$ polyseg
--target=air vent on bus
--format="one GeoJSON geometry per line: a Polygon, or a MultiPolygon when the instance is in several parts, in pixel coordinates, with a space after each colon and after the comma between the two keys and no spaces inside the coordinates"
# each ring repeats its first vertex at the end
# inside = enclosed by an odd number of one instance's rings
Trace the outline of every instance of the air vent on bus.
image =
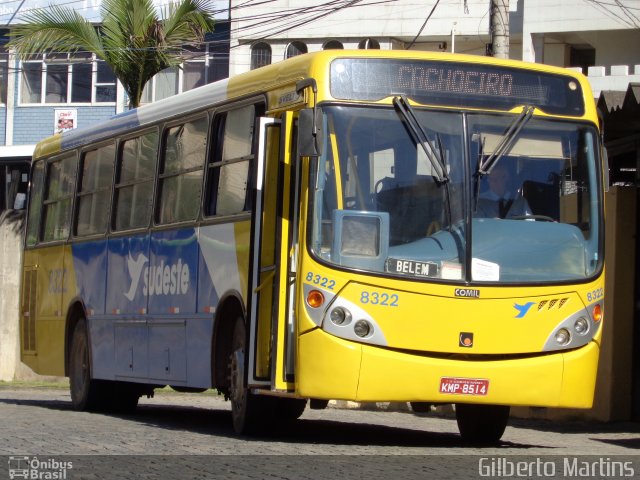
{"type": "Polygon", "coordinates": [[[568,298],[563,298],[559,299],[555,299],[543,300],[539,302],[538,307],[539,311],[546,307],[549,310],[555,307],[559,309],[563,307],[566,303],[568,300],[568,298]]]}

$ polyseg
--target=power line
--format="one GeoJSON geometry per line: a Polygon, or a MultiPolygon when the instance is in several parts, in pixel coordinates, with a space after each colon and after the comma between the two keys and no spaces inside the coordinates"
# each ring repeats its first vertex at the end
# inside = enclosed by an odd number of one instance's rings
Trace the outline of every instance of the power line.
{"type": "Polygon", "coordinates": [[[420,29],[409,45],[406,49],[407,50],[411,49],[411,48],[415,43],[417,39],[420,35],[425,27],[429,19],[430,19],[439,3],[440,0],[437,0],[426,19],[425,20],[420,29]]]}
{"type": "MultiPolygon", "coordinates": [[[[618,20],[620,24],[621,23],[632,28],[637,28],[638,26],[635,22],[628,19],[615,12],[613,8],[608,7],[617,7],[621,10],[625,10],[618,4],[611,4],[596,0],[583,0],[587,3],[590,4],[599,10],[604,13],[610,18],[614,20],[618,20]]],[[[627,13],[631,14],[631,12],[627,10],[627,13]]],[[[637,20],[637,17],[633,17],[637,20]]]]}

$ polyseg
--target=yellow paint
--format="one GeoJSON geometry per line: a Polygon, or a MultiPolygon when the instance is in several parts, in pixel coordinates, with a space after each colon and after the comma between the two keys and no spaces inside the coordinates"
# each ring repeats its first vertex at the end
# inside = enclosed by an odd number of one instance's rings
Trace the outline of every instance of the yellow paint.
{"type": "MultiPolygon", "coordinates": [[[[35,310],[25,314],[28,309],[23,299],[22,314],[22,326],[29,321],[35,321],[35,340],[36,350],[35,354],[24,351],[24,332],[22,340],[23,361],[37,373],[45,375],[64,375],[64,354],[66,315],[70,301],[76,294],[76,282],[71,255],[71,246],[58,245],[25,252],[25,270],[36,271],[36,293],[35,310]]],[[[23,295],[25,289],[23,283],[23,295]]]]}
{"type": "Polygon", "coordinates": [[[268,132],[263,191],[262,235],[261,247],[259,283],[260,287],[258,298],[257,332],[256,345],[256,376],[260,378],[269,378],[271,371],[271,338],[274,297],[274,283],[276,263],[276,234],[278,226],[277,215],[278,181],[279,135],[280,129],[270,128],[268,132]]]}
{"type": "Polygon", "coordinates": [[[357,344],[336,338],[317,329],[300,336],[299,340],[297,394],[314,398],[331,398],[361,401],[419,401],[448,403],[467,402],[495,404],[587,408],[591,406],[595,383],[593,375],[584,375],[585,365],[594,369],[597,365],[599,347],[594,341],[584,348],[564,353],[507,360],[479,361],[441,358],[357,344]],[[465,395],[440,392],[441,377],[449,377],[488,380],[487,395],[465,395]]]}
{"type": "Polygon", "coordinates": [[[357,397],[359,373],[363,346],[328,335],[317,329],[299,336],[297,348],[296,393],[303,397],[352,400],[357,397]]]}
{"type": "Polygon", "coordinates": [[[43,140],[36,145],[33,156],[34,160],[39,158],[53,156],[61,151],[61,134],[57,134],[43,140]]]}
{"type": "MultiPolygon", "coordinates": [[[[281,225],[281,242],[278,246],[280,261],[277,267],[280,273],[277,293],[279,297],[278,308],[275,321],[277,323],[276,332],[275,352],[272,360],[274,371],[272,377],[272,389],[284,391],[294,389],[294,384],[286,381],[285,374],[286,352],[286,339],[288,327],[289,312],[288,303],[288,294],[290,282],[288,272],[288,267],[292,252],[289,249],[290,224],[294,213],[290,208],[289,196],[293,195],[290,189],[292,170],[292,160],[290,148],[285,148],[282,154],[282,166],[283,170],[282,183],[277,190],[282,190],[283,198],[281,225]]],[[[288,147],[293,143],[293,114],[289,112],[282,116],[282,127],[284,131],[283,144],[288,147]]]]}

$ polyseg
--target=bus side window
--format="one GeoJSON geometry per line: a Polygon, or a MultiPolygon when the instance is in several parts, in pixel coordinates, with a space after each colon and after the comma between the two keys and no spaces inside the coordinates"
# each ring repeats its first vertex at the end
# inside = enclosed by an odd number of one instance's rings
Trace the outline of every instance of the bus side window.
{"type": "Polygon", "coordinates": [[[250,177],[250,171],[253,161],[254,134],[256,118],[263,109],[262,105],[248,105],[216,115],[213,124],[213,146],[207,174],[208,180],[205,215],[230,215],[240,213],[249,209],[248,199],[248,184],[250,177]]]}
{"type": "Polygon", "coordinates": [[[115,188],[114,207],[114,230],[123,230],[148,226],[153,195],[153,182],[156,166],[158,139],[158,132],[154,130],[139,136],[123,141],[119,150],[118,167],[118,177],[115,188]]]}
{"type": "Polygon", "coordinates": [[[73,152],[53,161],[48,164],[45,186],[46,194],[43,204],[44,220],[43,241],[65,240],[69,235],[71,220],[71,206],[75,189],[77,160],[76,152],[73,152]]]}
{"type": "Polygon", "coordinates": [[[163,224],[197,219],[201,195],[202,173],[205,160],[208,123],[207,116],[165,130],[162,155],[162,161],[160,169],[158,209],[156,213],[156,222],[163,224]]]}
{"type": "Polygon", "coordinates": [[[86,152],[82,155],[76,206],[76,214],[74,235],[83,236],[105,233],[108,227],[109,209],[104,207],[110,204],[110,199],[116,148],[114,143],[86,152]]]}
{"type": "Polygon", "coordinates": [[[29,247],[35,245],[39,239],[40,223],[41,217],[44,171],[45,161],[39,161],[33,166],[30,190],[29,208],[27,228],[26,243],[29,247]]]}

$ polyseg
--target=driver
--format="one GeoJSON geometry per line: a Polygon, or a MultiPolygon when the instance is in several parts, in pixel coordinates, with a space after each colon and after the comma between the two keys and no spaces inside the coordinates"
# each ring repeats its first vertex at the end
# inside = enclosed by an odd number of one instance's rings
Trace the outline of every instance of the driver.
{"type": "Polygon", "coordinates": [[[522,195],[520,190],[514,191],[510,186],[511,177],[508,169],[504,163],[498,163],[487,177],[489,187],[487,191],[480,194],[474,214],[477,217],[500,218],[508,218],[531,215],[532,213],[527,201],[522,195]]]}

